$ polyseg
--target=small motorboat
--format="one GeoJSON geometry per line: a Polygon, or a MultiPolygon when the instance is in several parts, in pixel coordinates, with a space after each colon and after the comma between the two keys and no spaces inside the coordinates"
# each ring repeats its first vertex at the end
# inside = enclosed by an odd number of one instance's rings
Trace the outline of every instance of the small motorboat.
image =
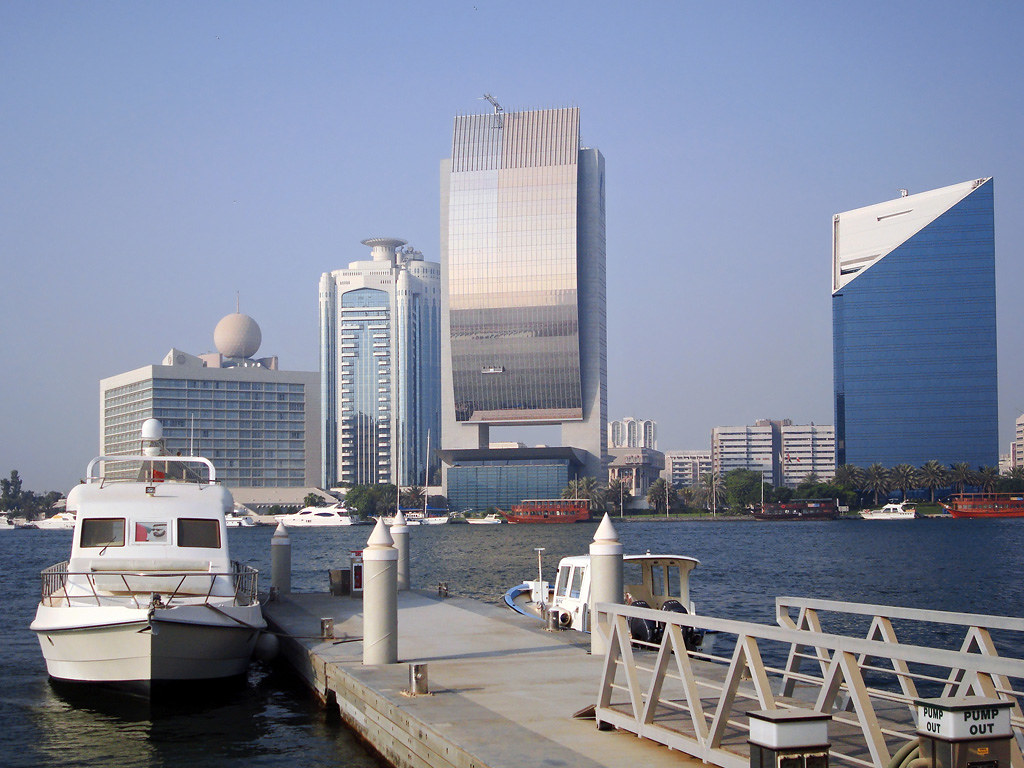
{"type": "Polygon", "coordinates": [[[13,530],[17,528],[17,527],[10,519],[7,515],[0,515],[0,530],[13,530]]]}
{"type": "Polygon", "coordinates": [[[252,527],[256,527],[256,523],[250,514],[240,514],[233,511],[225,514],[225,525],[229,528],[252,527]]]}
{"type": "Polygon", "coordinates": [[[39,529],[48,530],[74,530],[76,522],[76,514],[72,511],[63,511],[52,516],[35,522],[35,527],[39,529]]]}
{"type": "Polygon", "coordinates": [[[352,514],[342,501],[332,505],[324,507],[305,507],[294,513],[275,516],[276,520],[288,527],[333,527],[359,525],[367,522],[352,514]]]}
{"type": "Polygon", "coordinates": [[[50,677],[62,681],[111,685],[150,695],[155,685],[218,680],[243,675],[261,638],[272,644],[276,637],[262,634],[266,626],[258,598],[257,570],[230,560],[224,515],[234,507],[230,491],[216,483],[216,469],[206,457],[163,456],[161,423],[151,418],[142,424],[143,450],[139,455],[99,456],[90,461],[84,481],[68,493],[67,510],[76,515],[70,559],[42,571],[42,596],[30,629],[37,635],[50,677]],[[125,461],[140,468],[136,478],[122,480],[118,471],[125,461]]]}
{"type": "MultiPolygon", "coordinates": [[[[508,607],[520,614],[544,621],[554,615],[553,624],[560,628],[590,632],[590,597],[591,579],[589,555],[564,557],[560,560],[554,585],[540,578],[542,569],[538,552],[538,580],[524,582],[508,590],[504,598],[508,607]]],[[[648,553],[641,555],[626,555],[623,559],[624,602],[635,606],[682,613],[696,613],[689,597],[689,574],[700,562],[692,557],[673,555],[656,555],[648,553]]],[[[636,618],[629,621],[632,638],[648,642],[659,642],[662,627],[650,620],[636,618]]],[[[701,648],[704,633],[691,629],[683,633],[687,647],[692,650],[701,648]]]]}
{"type": "Polygon", "coordinates": [[[505,524],[507,523],[506,519],[501,515],[497,513],[490,513],[481,517],[466,517],[466,522],[470,524],[482,525],[505,524]]]}
{"type": "Polygon", "coordinates": [[[917,515],[915,507],[906,507],[904,502],[899,503],[890,503],[877,510],[864,510],[860,512],[860,516],[864,519],[869,520],[898,520],[915,519],[917,515]]]}

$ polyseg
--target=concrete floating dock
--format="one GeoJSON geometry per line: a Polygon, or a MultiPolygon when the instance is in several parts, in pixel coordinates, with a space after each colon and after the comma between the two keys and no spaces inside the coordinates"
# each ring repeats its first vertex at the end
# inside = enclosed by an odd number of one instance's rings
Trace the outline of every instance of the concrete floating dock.
{"type": "Polygon", "coordinates": [[[354,597],[304,593],[281,596],[264,605],[265,617],[281,638],[281,653],[326,703],[336,703],[344,721],[392,764],[400,768],[521,768],[525,766],[649,766],[653,768],[703,765],[699,760],[623,731],[598,731],[594,720],[574,719],[573,714],[595,703],[603,659],[589,655],[590,637],[574,632],[550,632],[502,607],[460,598],[442,599],[426,591],[398,592],[398,664],[363,666],[362,601],[354,597]],[[410,664],[427,664],[427,695],[410,695],[410,664]],[[332,618],[334,639],[321,639],[321,619],[332,618]]]}

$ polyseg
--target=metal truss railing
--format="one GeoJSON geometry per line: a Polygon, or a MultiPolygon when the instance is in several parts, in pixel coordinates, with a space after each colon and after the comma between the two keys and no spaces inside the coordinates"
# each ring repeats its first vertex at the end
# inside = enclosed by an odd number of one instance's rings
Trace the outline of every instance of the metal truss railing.
{"type": "MultiPolygon", "coordinates": [[[[899,643],[877,632],[864,638],[817,632],[813,618],[790,626],[773,626],[603,603],[596,606],[595,630],[603,633],[607,647],[595,712],[599,726],[614,726],[661,743],[723,768],[745,768],[749,763],[749,710],[803,707],[830,715],[831,761],[859,768],[887,768],[893,753],[917,735],[912,705],[919,692],[932,697],[944,694],[1009,697],[1024,679],[1024,660],[979,653],[899,643]],[[629,620],[655,621],[663,628],[657,644],[639,644],[630,637],[629,620]],[[687,652],[684,639],[688,627],[715,637],[714,648],[687,652]],[[799,661],[813,660],[808,671],[799,661]]],[[[971,625],[979,630],[1003,625],[1000,617],[971,617],[971,625]]],[[[1014,768],[1024,768],[1020,750],[1015,743],[1012,757],[1014,768]]],[[[856,604],[830,603],[835,608],[856,604]]]]}

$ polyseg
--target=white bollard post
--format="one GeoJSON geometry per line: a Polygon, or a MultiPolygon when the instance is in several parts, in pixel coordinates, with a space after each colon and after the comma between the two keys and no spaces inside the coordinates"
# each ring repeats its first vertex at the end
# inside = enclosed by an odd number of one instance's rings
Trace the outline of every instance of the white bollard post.
{"type": "Polygon", "coordinates": [[[611,629],[606,622],[599,624],[596,620],[594,609],[595,603],[612,603],[621,604],[623,600],[623,548],[609,516],[606,512],[596,532],[589,549],[590,554],[591,588],[589,608],[592,655],[604,655],[608,648],[608,637],[611,629]]]}
{"type": "Polygon", "coordinates": [[[271,587],[275,589],[278,595],[285,595],[291,592],[291,543],[285,526],[279,522],[271,541],[271,587]]]}
{"type": "Polygon", "coordinates": [[[398,553],[397,566],[397,589],[401,591],[410,589],[409,535],[410,530],[403,512],[399,509],[389,530],[398,553]]]}
{"type": "Polygon", "coordinates": [[[363,665],[394,664],[398,659],[397,580],[397,568],[398,552],[382,516],[374,528],[363,551],[364,586],[363,593],[363,665]]]}

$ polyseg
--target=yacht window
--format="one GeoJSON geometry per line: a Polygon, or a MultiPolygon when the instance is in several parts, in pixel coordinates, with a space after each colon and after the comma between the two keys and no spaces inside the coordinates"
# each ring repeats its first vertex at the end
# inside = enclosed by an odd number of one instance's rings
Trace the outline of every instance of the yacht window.
{"type": "Polygon", "coordinates": [[[84,548],[118,546],[125,546],[125,520],[121,518],[91,518],[82,520],[80,539],[80,546],[84,548]]]}
{"type": "Polygon", "coordinates": [[[573,570],[571,587],[569,597],[574,598],[579,598],[580,594],[583,577],[583,568],[578,567],[573,570]]]}
{"type": "Polygon", "coordinates": [[[675,597],[679,597],[682,595],[681,584],[681,569],[678,567],[668,567],[668,594],[675,597]]]}
{"type": "Polygon", "coordinates": [[[566,594],[568,589],[569,575],[569,567],[567,566],[559,568],[556,585],[556,595],[564,597],[566,594]]]}
{"type": "Polygon", "coordinates": [[[329,512],[318,512],[317,511],[316,516],[327,517],[334,517],[333,513],[329,512]]]}
{"type": "Polygon", "coordinates": [[[624,563],[624,585],[638,585],[642,584],[642,573],[641,564],[636,561],[628,561],[624,563]]]}
{"type": "Polygon", "coordinates": [[[664,574],[664,566],[660,565],[652,565],[651,569],[652,579],[652,583],[651,587],[652,595],[665,595],[664,588],[665,581],[664,574]]]}
{"type": "Polygon", "coordinates": [[[212,548],[216,549],[220,548],[220,528],[217,520],[201,519],[179,519],[177,527],[177,546],[183,547],[212,548]]]}

